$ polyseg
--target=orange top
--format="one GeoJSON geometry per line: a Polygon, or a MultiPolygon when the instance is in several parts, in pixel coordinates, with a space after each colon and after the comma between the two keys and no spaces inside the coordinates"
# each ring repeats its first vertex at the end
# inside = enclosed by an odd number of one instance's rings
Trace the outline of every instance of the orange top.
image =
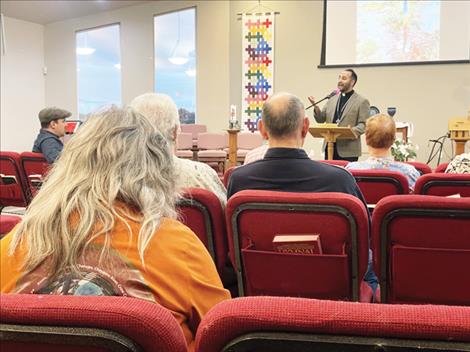
{"type": "Polygon", "coordinates": [[[182,328],[190,351],[194,349],[194,335],[201,319],[211,307],[223,300],[230,298],[230,294],[223,287],[212,259],[202,243],[191,230],[176,220],[163,218],[159,228],[152,238],[145,252],[145,268],[139,257],[137,243],[140,224],[128,220],[133,236],[129,238],[126,225],[118,218],[112,232],[110,251],[103,261],[99,262],[99,253],[102,247],[103,238],[98,239],[88,248],[79,261],[80,276],[68,273],[52,282],[43,279],[48,277],[47,261],[32,272],[24,276],[21,270],[25,253],[25,245],[21,244],[12,256],[7,255],[14,230],[1,240],[0,255],[0,293],[27,293],[93,295],[124,295],[153,301],[158,303],[171,311],[182,328]]]}

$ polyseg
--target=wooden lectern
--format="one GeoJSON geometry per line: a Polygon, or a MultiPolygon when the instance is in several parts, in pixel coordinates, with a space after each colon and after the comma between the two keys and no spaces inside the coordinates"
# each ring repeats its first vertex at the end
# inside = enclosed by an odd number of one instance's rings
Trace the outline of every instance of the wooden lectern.
{"type": "Polygon", "coordinates": [[[310,127],[309,130],[310,133],[313,137],[324,138],[325,142],[327,142],[328,160],[333,160],[334,147],[333,143],[335,143],[337,139],[356,139],[356,136],[350,127],[341,127],[335,124],[324,123],[326,124],[319,124],[315,127],[310,127]]]}
{"type": "Polygon", "coordinates": [[[466,142],[470,140],[470,109],[469,114],[467,119],[463,118],[455,118],[449,119],[449,124],[448,126],[450,134],[450,139],[454,140],[456,148],[455,149],[455,155],[458,155],[464,153],[465,146],[466,142]]]}

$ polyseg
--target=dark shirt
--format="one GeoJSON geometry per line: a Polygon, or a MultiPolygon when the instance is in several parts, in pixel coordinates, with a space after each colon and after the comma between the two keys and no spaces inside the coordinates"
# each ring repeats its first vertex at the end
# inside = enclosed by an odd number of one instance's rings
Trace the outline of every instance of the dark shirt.
{"type": "Polygon", "coordinates": [[[293,192],[339,192],[354,195],[366,204],[361,192],[357,185],[353,176],[346,169],[332,165],[311,160],[307,155],[303,149],[289,148],[269,148],[263,159],[237,168],[233,172],[230,177],[227,192],[227,198],[240,191],[248,189],[293,192]]]}
{"type": "Polygon", "coordinates": [[[32,152],[38,153],[42,153],[49,164],[52,164],[56,160],[63,148],[63,144],[61,140],[54,134],[44,129],[41,129],[34,143],[33,147],[32,152]]]}
{"type": "Polygon", "coordinates": [[[354,92],[354,90],[351,91],[347,93],[341,93],[339,98],[337,104],[335,111],[335,115],[333,121],[331,122],[336,123],[341,119],[341,117],[343,112],[345,108],[345,106],[347,102],[354,92]]]}

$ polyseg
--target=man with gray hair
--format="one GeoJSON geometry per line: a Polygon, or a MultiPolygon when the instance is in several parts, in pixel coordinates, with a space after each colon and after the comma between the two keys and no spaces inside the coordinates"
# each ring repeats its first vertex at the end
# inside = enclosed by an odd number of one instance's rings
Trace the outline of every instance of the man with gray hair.
{"type": "MultiPolygon", "coordinates": [[[[154,93],[146,93],[133,99],[129,105],[135,110],[149,119],[159,130],[165,137],[172,146],[176,151],[176,139],[180,124],[177,107],[171,98],[167,95],[154,93]]],[[[174,155],[174,162],[178,179],[177,184],[179,189],[192,187],[197,188],[204,188],[214,193],[219,199],[224,207],[226,203],[226,191],[216,172],[211,167],[206,164],[186,159],[179,158],[174,155]]]]}
{"type": "Polygon", "coordinates": [[[287,93],[279,93],[274,95],[264,103],[262,114],[262,119],[259,123],[260,132],[269,143],[269,148],[263,159],[254,162],[235,169],[230,178],[227,193],[228,198],[240,190],[250,189],[295,192],[340,192],[354,195],[365,203],[362,195],[352,175],[344,169],[331,165],[311,160],[302,148],[309,128],[309,119],[305,117],[303,104],[298,97],[287,93]]]}
{"type": "Polygon", "coordinates": [[[42,153],[49,164],[52,164],[58,157],[63,148],[63,142],[59,139],[65,135],[65,118],[70,117],[71,113],[66,110],[54,107],[49,107],[41,110],[38,115],[41,125],[41,129],[33,145],[32,151],[36,153],[42,153]]]}

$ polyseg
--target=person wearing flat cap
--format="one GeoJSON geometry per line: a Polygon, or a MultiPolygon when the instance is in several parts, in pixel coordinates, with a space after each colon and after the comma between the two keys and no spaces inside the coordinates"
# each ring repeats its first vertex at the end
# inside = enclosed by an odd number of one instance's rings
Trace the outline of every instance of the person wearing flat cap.
{"type": "Polygon", "coordinates": [[[34,143],[32,151],[38,153],[42,153],[49,164],[52,164],[58,157],[63,148],[63,143],[60,138],[65,135],[65,118],[71,116],[71,112],[66,110],[54,107],[50,107],[41,110],[38,115],[41,125],[41,129],[34,143]]]}

